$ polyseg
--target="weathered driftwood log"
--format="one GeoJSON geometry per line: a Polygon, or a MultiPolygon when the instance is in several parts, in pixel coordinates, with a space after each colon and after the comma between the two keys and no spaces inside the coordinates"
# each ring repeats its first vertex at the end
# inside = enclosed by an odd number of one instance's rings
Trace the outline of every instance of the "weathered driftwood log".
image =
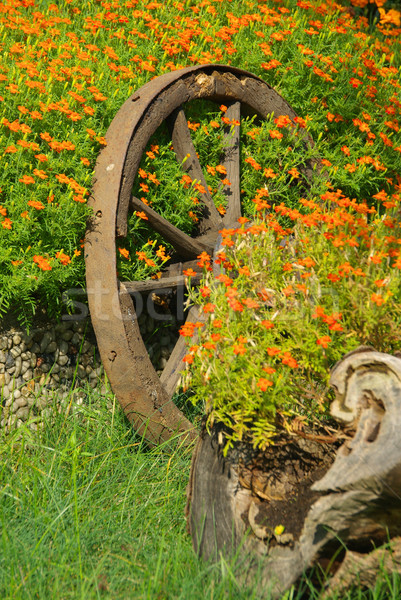
{"type": "MultiPolygon", "coordinates": [[[[333,369],[331,383],[337,394],[330,411],[339,424],[339,436],[335,443],[329,436],[279,437],[276,444],[265,451],[257,453],[245,444],[239,444],[224,457],[222,453],[224,431],[213,430],[210,435],[204,432],[195,449],[188,489],[188,524],[196,552],[205,559],[214,559],[221,553],[227,557],[236,551],[242,559],[241,576],[246,583],[254,582],[264,594],[269,590],[276,598],[297,581],[302,573],[315,565],[330,566],[328,577],[334,575],[333,586],[349,586],[348,572],[352,572],[355,584],[355,562],[367,561],[366,566],[374,570],[379,563],[375,549],[401,534],[401,359],[363,347],[343,358],[333,369]]],[[[388,559],[385,565],[399,570],[399,562],[388,559]]]]}

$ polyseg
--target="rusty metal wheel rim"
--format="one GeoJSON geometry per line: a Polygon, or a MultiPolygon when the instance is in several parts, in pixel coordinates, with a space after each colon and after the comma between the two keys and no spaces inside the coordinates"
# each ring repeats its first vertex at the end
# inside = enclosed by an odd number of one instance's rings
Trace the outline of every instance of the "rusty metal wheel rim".
{"type": "MultiPolygon", "coordinates": [[[[142,209],[147,207],[138,205],[140,201],[131,197],[134,180],[147,142],[164,120],[169,119],[174,147],[179,161],[189,142],[186,131],[182,128],[185,120],[182,104],[200,98],[227,104],[230,118],[237,118],[243,108],[264,118],[271,114],[288,116],[293,120],[297,115],[285,100],[266,83],[249,72],[223,65],[200,65],[165,74],[152,80],[134,93],[123,105],[112,122],[106,135],[107,144],[98,157],[90,203],[94,213],[89,222],[85,243],[86,276],[89,307],[102,361],[113,390],[126,415],[138,432],[144,435],[149,442],[156,444],[168,439],[175,433],[184,433],[189,442],[197,436],[193,426],[171,400],[171,388],[168,384],[168,376],[159,378],[150,360],[140,332],[133,303],[127,288],[117,280],[115,245],[116,236],[126,235],[129,205],[142,209]]],[[[205,236],[191,241],[182,237],[180,248],[182,254],[194,257],[203,250],[214,248],[219,229],[235,221],[241,214],[239,179],[239,151],[234,138],[233,143],[226,153],[226,165],[231,174],[230,179],[236,179],[225,217],[221,218],[210,199],[204,197],[206,212],[205,236]]],[[[190,167],[200,172],[192,154],[190,167]]]]}

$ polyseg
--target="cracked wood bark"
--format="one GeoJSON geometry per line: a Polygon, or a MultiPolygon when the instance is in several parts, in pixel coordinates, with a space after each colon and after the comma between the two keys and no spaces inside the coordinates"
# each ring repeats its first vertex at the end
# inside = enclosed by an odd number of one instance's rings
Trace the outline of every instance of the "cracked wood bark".
{"type": "Polygon", "coordinates": [[[391,573],[395,572],[401,575],[401,537],[395,537],[388,546],[376,549],[366,555],[358,552],[347,551],[341,565],[329,582],[326,591],[322,596],[322,600],[328,600],[333,597],[333,593],[342,594],[350,590],[356,585],[363,588],[372,589],[383,572],[391,573]]]}
{"type": "MultiPolygon", "coordinates": [[[[221,551],[226,557],[240,548],[242,559],[240,579],[248,583],[254,579],[263,593],[270,591],[276,599],[296,581],[304,571],[315,565],[329,562],[345,543],[348,551],[362,555],[375,566],[374,549],[401,535],[401,438],[399,434],[401,422],[401,359],[363,347],[342,359],[334,368],[331,375],[331,384],[337,393],[330,412],[348,434],[348,440],[335,451],[331,460],[324,462],[324,454],[328,455],[330,446],[291,437],[287,446],[287,462],[283,461],[283,474],[277,468],[277,460],[285,449],[278,444],[263,459],[244,444],[239,444],[223,458],[222,451],[224,433],[215,428],[210,435],[206,433],[199,439],[193,457],[188,493],[187,515],[189,528],[196,552],[205,559],[216,558],[221,551]],[[284,535],[274,535],[274,527],[279,523],[285,526],[284,535]],[[298,472],[298,463],[304,465],[304,476],[298,472]],[[312,462],[315,454],[316,466],[308,467],[308,460],[312,462]],[[291,469],[295,472],[292,482],[290,477],[291,469]],[[300,518],[298,528],[294,514],[300,518]],[[305,513],[299,512],[303,505],[305,513]]],[[[348,568],[345,561],[342,581],[348,568]]],[[[391,569],[391,561],[386,561],[386,566],[391,569]]]]}

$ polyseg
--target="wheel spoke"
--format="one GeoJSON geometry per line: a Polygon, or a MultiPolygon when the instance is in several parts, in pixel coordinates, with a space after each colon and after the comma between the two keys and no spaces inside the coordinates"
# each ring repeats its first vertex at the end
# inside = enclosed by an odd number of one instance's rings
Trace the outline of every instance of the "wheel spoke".
{"type": "Polygon", "coordinates": [[[207,240],[203,241],[198,240],[189,236],[173,225],[136,197],[131,197],[130,205],[133,210],[145,213],[148,221],[153,230],[159,233],[166,241],[170,243],[183,258],[193,258],[205,251],[209,253],[213,252],[213,245],[208,243],[207,240]]]}
{"type": "MultiPolygon", "coordinates": [[[[122,282],[129,293],[142,293],[146,294],[152,292],[159,292],[163,290],[175,289],[179,286],[187,286],[189,279],[183,275],[175,275],[177,276],[166,277],[162,277],[159,279],[151,279],[144,281],[128,281],[122,282]]],[[[198,286],[203,275],[199,273],[191,277],[191,286],[198,286]]]]}
{"type": "MultiPolygon", "coordinates": [[[[172,397],[179,381],[181,372],[184,368],[185,364],[183,361],[184,356],[188,353],[188,346],[187,342],[183,336],[180,336],[168,361],[160,377],[160,380],[166,391],[169,398],[172,397]]],[[[202,323],[205,319],[205,314],[200,312],[199,308],[197,306],[193,306],[188,313],[187,322],[201,321],[202,323]]]]}
{"type": "Polygon", "coordinates": [[[191,136],[184,110],[181,107],[177,109],[168,117],[167,122],[169,127],[173,145],[178,161],[194,182],[196,179],[203,187],[205,192],[201,194],[201,199],[205,207],[205,217],[203,220],[203,230],[212,229],[216,229],[221,226],[221,218],[215,206],[204,176],[191,136]]]}
{"type": "MultiPolygon", "coordinates": [[[[226,176],[231,185],[223,185],[222,190],[227,200],[227,209],[223,219],[224,225],[229,226],[236,222],[241,215],[240,178],[240,125],[233,124],[225,126],[224,137],[224,156],[222,163],[227,172],[226,176]]],[[[231,121],[240,122],[240,102],[232,102],[228,107],[225,116],[231,121]]]]}

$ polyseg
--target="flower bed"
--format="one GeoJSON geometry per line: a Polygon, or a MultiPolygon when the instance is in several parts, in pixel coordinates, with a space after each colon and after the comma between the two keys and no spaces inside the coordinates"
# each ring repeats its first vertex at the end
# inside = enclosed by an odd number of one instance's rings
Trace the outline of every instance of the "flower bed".
{"type": "MultiPolygon", "coordinates": [[[[399,109],[397,69],[400,54],[400,15],[390,1],[352,0],[349,7],[333,2],[305,1],[247,5],[239,0],[215,4],[209,0],[187,8],[182,3],[143,3],[139,1],[88,3],[84,10],[72,0],[61,5],[15,0],[1,4],[2,62],[0,73],[0,156],[2,171],[0,202],[0,313],[16,307],[23,323],[32,322],[35,306],[43,306],[51,316],[63,313],[62,291],[85,287],[82,247],[93,167],[109,123],[127,97],[153,76],[194,63],[224,62],[250,70],[276,88],[293,107],[315,140],[334,184],[350,196],[369,197],[388,185],[383,182],[398,172],[400,152],[397,115],[399,109]]],[[[165,163],[171,148],[160,136],[147,151],[135,192],[174,223],[189,233],[197,218],[199,185],[182,176],[179,166],[165,163]]],[[[245,205],[249,205],[258,188],[254,180],[259,168],[264,175],[263,184],[277,200],[292,204],[297,202],[288,183],[299,178],[297,163],[305,158],[288,151],[282,130],[272,122],[269,137],[271,152],[261,158],[258,144],[250,145],[241,163],[245,205]]],[[[159,236],[151,235],[140,212],[130,220],[130,239],[120,245],[119,272],[131,280],[155,274],[165,264],[169,250],[159,236]]],[[[223,114],[218,111],[188,116],[198,151],[208,156],[207,182],[215,192],[218,209],[225,211],[218,190],[224,174],[219,171],[219,147],[223,114]]],[[[247,139],[252,140],[252,126],[247,139]]]]}
{"type": "MultiPolygon", "coordinates": [[[[216,3],[206,0],[198,5],[144,3],[137,1],[88,3],[84,8],[70,0],[61,5],[15,0],[1,4],[0,124],[0,157],[2,168],[0,203],[0,313],[5,314],[13,307],[21,323],[35,328],[35,316],[43,307],[51,319],[73,309],[75,296],[85,287],[83,245],[93,167],[109,123],[128,96],[154,76],[192,64],[212,62],[227,63],[250,70],[276,88],[299,115],[295,127],[274,115],[261,127],[259,122],[245,119],[242,130],[241,181],[243,209],[249,218],[265,210],[278,211],[278,227],[290,229],[293,215],[313,216],[313,203],[329,192],[337,202],[345,198],[354,206],[374,208],[374,214],[361,209],[367,220],[380,219],[385,229],[381,234],[391,239],[391,269],[398,260],[398,242],[390,221],[397,218],[400,198],[401,144],[399,119],[400,14],[393,2],[354,0],[348,3],[276,0],[258,5],[235,0],[216,3]],[[306,160],[320,154],[324,169],[309,187],[301,171],[306,160]],[[306,153],[301,141],[305,130],[315,141],[315,148],[306,153]]],[[[197,226],[200,184],[184,175],[163,128],[146,149],[133,192],[170,221],[189,234],[197,226]]],[[[128,236],[117,241],[119,277],[132,280],[156,276],[170,259],[171,250],[161,236],[150,233],[144,213],[134,212],[129,222],[128,236]]],[[[205,176],[220,213],[226,211],[220,186],[230,184],[220,163],[226,107],[205,104],[187,114],[197,152],[207,164],[205,176]]],[[[23,377],[38,368],[38,353],[26,348],[17,354],[23,339],[15,345],[13,360],[26,353],[23,377]]],[[[340,228],[335,239],[339,248],[355,249],[358,236],[340,228]]],[[[12,372],[4,373],[3,398],[10,403],[12,372]]],[[[329,349],[331,330],[320,333],[318,351],[329,349]]],[[[268,393],[269,377],[258,376],[256,393],[268,393]]],[[[370,288],[370,302],[379,307],[384,290],[370,288]]],[[[58,355],[45,349],[40,354],[53,355],[45,364],[64,368],[58,355]]],[[[4,368],[14,347],[8,340],[4,368]]],[[[237,339],[239,357],[246,344],[237,339]]],[[[352,274],[359,272],[356,256],[352,274]]]]}

